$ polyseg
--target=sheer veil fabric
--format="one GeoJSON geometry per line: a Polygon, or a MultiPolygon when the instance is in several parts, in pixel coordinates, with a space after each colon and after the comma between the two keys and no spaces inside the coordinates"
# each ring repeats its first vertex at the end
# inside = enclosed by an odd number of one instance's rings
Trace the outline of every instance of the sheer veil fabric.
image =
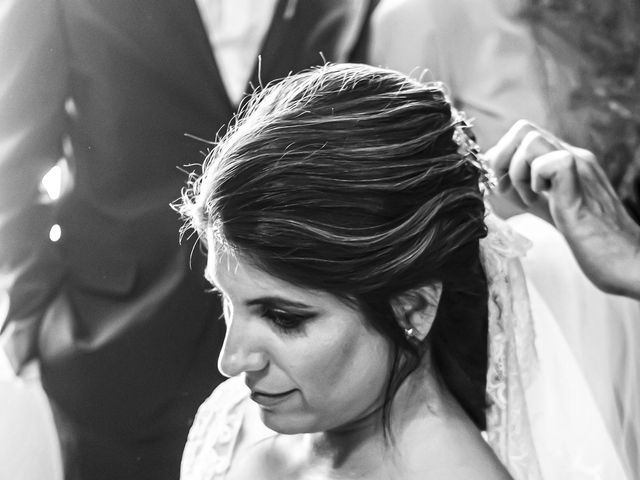
{"type": "Polygon", "coordinates": [[[542,480],[542,476],[533,438],[533,433],[528,414],[527,392],[539,370],[539,366],[535,348],[535,335],[524,276],[519,259],[530,246],[530,242],[515,232],[493,215],[489,215],[486,220],[488,231],[487,237],[481,241],[481,260],[487,279],[489,291],[489,357],[487,377],[487,439],[497,455],[516,480],[542,480]]]}
{"type": "MultiPolygon", "coordinates": [[[[625,470],[625,461],[608,430],[603,413],[585,379],[584,373],[559,326],[559,320],[549,306],[548,291],[543,296],[525,274],[521,261],[533,244],[505,222],[491,215],[486,218],[490,233],[481,243],[482,260],[489,283],[490,300],[489,311],[489,337],[490,353],[487,386],[488,409],[487,416],[487,440],[516,480],[562,480],[632,479],[625,470]]],[[[580,296],[561,291],[554,293],[568,303],[584,301],[580,296]]],[[[566,267],[566,263],[547,264],[548,281],[553,282],[553,269],[566,267]]],[[[542,220],[531,216],[530,220],[540,232],[539,221],[556,232],[542,220]]],[[[556,236],[554,242],[562,242],[562,237],[556,236]]]]}
{"type": "Polygon", "coordinates": [[[545,479],[640,479],[640,352],[637,347],[640,336],[640,302],[624,297],[606,294],[596,288],[581,271],[564,238],[548,223],[530,214],[523,214],[508,219],[509,226],[532,241],[532,246],[521,260],[527,284],[536,338],[535,342],[539,366],[538,379],[531,387],[529,408],[539,457],[552,467],[545,470],[545,479]]]}

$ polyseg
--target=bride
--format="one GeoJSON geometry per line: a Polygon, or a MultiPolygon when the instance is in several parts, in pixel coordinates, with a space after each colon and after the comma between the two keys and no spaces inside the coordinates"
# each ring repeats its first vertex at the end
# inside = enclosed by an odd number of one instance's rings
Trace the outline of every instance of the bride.
{"type": "Polygon", "coordinates": [[[439,85],[424,85],[396,72],[362,65],[329,65],[287,78],[253,97],[235,125],[208,156],[202,175],[193,178],[178,208],[208,248],[207,278],[224,302],[227,332],[218,368],[229,377],[200,408],[183,452],[182,479],[492,479],[543,479],[527,408],[528,388],[536,382],[534,334],[526,287],[518,259],[528,243],[485,211],[484,194],[488,173],[478,160],[476,147],[465,132],[465,120],[453,110],[439,85]]]}

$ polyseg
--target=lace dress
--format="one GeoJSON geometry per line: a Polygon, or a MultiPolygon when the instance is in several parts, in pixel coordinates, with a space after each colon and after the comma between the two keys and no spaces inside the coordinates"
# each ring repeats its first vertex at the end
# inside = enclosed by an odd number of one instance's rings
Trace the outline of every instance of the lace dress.
{"type": "MultiPolygon", "coordinates": [[[[189,434],[182,461],[181,480],[221,480],[225,478],[230,466],[250,398],[249,391],[240,377],[234,377],[222,383],[202,405],[199,409],[195,420],[189,434]]],[[[266,435],[276,435],[266,427],[262,425],[266,435]]]]}

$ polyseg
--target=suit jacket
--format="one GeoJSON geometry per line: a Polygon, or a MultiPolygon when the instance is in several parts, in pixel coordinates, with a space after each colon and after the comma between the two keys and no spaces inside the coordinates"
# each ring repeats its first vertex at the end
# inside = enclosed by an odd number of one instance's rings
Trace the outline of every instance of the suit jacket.
{"type": "MultiPolygon", "coordinates": [[[[177,198],[187,178],[181,166],[201,162],[208,145],[197,139],[215,139],[235,110],[226,94],[195,2],[182,0],[5,0],[0,17],[0,280],[5,317],[3,335],[10,350],[12,340],[38,337],[30,350],[12,349],[22,362],[35,353],[41,362],[43,385],[54,403],[75,422],[80,433],[80,466],[87,478],[175,478],[187,429],[198,405],[221,380],[215,364],[224,332],[217,299],[204,293],[203,260],[192,240],[178,244],[180,221],[169,204],[177,198]],[[42,201],[38,185],[41,177],[62,155],[65,136],[73,150],[74,190],[55,206],[42,201]],[[55,244],[47,236],[53,222],[61,225],[62,238],[55,244]]],[[[362,59],[366,21],[373,3],[365,0],[280,0],[262,49],[261,68],[253,73],[253,86],[326,61],[336,62],[362,59]]]]}

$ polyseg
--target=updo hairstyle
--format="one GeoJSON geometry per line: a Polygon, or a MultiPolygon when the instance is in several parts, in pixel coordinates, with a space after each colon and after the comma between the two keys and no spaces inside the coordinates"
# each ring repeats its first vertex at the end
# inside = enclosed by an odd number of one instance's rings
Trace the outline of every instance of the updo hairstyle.
{"type": "Polygon", "coordinates": [[[391,401],[401,382],[418,364],[424,352],[430,352],[441,379],[480,429],[485,427],[485,391],[487,360],[487,284],[479,259],[479,240],[486,235],[484,198],[480,186],[487,173],[472,154],[460,153],[453,134],[462,127],[440,85],[417,82],[398,72],[359,64],[329,64],[286,78],[257,91],[206,159],[201,176],[193,177],[179,207],[188,224],[204,238],[204,232],[213,230],[217,248],[233,250],[259,269],[297,286],[326,291],[361,310],[373,328],[389,339],[395,351],[385,401],[385,422],[391,401]],[[443,289],[434,324],[425,342],[430,346],[425,349],[406,338],[391,304],[401,293],[441,280],[443,289]]]}

